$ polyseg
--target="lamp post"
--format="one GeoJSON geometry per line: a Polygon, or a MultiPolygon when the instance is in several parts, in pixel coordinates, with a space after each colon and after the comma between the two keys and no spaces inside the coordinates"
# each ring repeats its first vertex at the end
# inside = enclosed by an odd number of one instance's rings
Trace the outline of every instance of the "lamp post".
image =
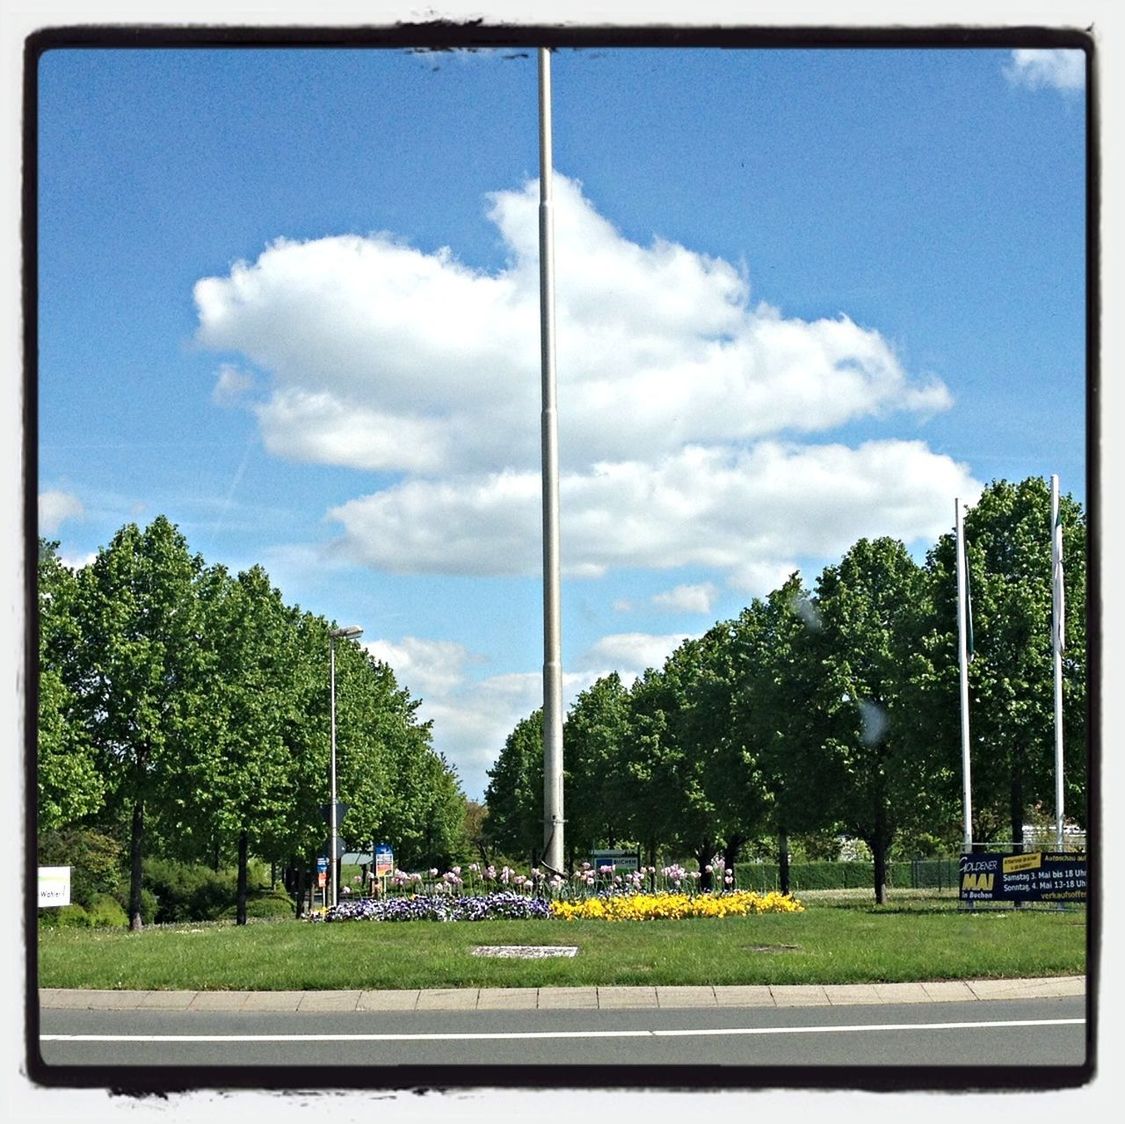
{"type": "Polygon", "coordinates": [[[363,630],[357,626],[348,626],[330,630],[330,717],[331,739],[330,753],[329,854],[330,886],[331,905],[336,907],[338,900],[338,829],[336,775],[336,724],[335,701],[335,643],[337,639],[352,639],[362,634],[363,630]]]}

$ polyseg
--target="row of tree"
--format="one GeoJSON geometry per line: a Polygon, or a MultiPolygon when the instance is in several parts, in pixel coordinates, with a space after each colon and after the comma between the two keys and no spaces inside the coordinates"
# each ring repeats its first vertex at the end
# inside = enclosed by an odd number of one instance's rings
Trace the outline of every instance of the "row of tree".
{"type": "MultiPolygon", "coordinates": [[[[181,532],[162,516],[142,530],[130,523],[89,564],[75,571],[60,562],[56,542],[40,542],[38,573],[38,831],[42,833],[82,823],[129,842],[130,887],[128,911],[133,929],[141,926],[142,859],[148,853],[186,861],[239,864],[238,919],[245,921],[247,856],[305,871],[325,841],[330,747],[329,650],[331,621],[286,604],[259,565],[236,575],[191,553],[181,532]]],[[[337,797],[350,806],[339,830],[352,847],[393,839],[400,863],[434,865],[449,861],[461,838],[466,802],[453,768],[432,748],[429,724],[417,718],[418,702],[397,684],[393,670],[350,641],[336,640],[337,797]]]]}
{"type": "MultiPolygon", "coordinates": [[[[565,823],[571,864],[595,846],[637,844],[654,866],[658,850],[696,856],[702,872],[717,853],[730,866],[748,842],[775,840],[783,890],[788,888],[789,837],[829,832],[862,839],[872,851],[876,900],[884,900],[887,860],[896,839],[933,840],[956,849],[963,817],[954,534],[948,533],[917,564],[901,542],[886,538],[859,541],[808,590],[797,572],[779,589],[674,650],[660,669],[650,669],[628,687],[613,672],[577,696],[564,725],[565,823]]],[[[969,669],[973,840],[1022,843],[1030,808],[1054,805],[1054,733],[1051,622],[1051,529],[1049,488],[1033,477],[1018,484],[994,482],[968,514],[965,522],[975,645],[969,669]]],[[[1067,811],[1084,825],[1086,784],[1086,524],[1080,504],[1063,497],[1066,650],[1063,671],[1067,811]]],[[[516,725],[488,777],[486,833],[506,853],[538,856],[543,836],[541,715],[537,712],[516,725]]]]}

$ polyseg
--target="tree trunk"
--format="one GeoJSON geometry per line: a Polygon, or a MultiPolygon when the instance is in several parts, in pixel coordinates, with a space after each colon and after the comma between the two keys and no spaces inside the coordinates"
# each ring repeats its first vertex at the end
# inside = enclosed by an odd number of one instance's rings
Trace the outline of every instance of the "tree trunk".
{"type": "Polygon", "coordinates": [[[713,876],[711,871],[707,869],[715,850],[713,841],[708,841],[696,849],[695,856],[700,874],[699,887],[701,892],[710,892],[713,886],[713,876]]]}
{"type": "Polygon", "coordinates": [[[245,925],[247,918],[247,887],[248,833],[244,828],[240,833],[238,843],[237,903],[236,908],[236,925],[245,925]]]}
{"type": "Polygon", "coordinates": [[[144,822],[142,801],[138,800],[134,804],[132,817],[130,859],[131,870],[129,904],[129,931],[141,931],[143,927],[141,912],[142,867],[144,822]]]}
{"type": "Polygon", "coordinates": [[[1012,765],[1010,793],[1010,810],[1013,853],[1022,853],[1024,849],[1024,838],[1023,831],[1024,809],[1022,777],[1022,752],[1017,752],[1012,765]]]}
{"type": "Polygon", "coordinates": [[[871,839],[867,841],[873,856],[874,885],[875,903],[881,906],[886,902],[886,873],[887,839],[885,809],[881,803],[875,808],[874,827],[871,839]]]}
{"type": "Polygon", "coordinates": [[[778,830],[778,880],[780,893],[786,895],[790,894],[790,859],[787,834],[783,826],[778,830]]]}
{"type": "Polygon", "coordinates": [[[300,917],[304,911],[304,903],[306,868],[304,862],[300,861],[294,869],[294,875],[293,882],[294,884],[293,895],[295,903],[295,916],[300,917]]]}
{"type": "Polygon", "coordinates": [[[875,842],[872,848],[873,854],[875,903],[879,905],[886,904],[886,849],[881,840],[875,842]]]}

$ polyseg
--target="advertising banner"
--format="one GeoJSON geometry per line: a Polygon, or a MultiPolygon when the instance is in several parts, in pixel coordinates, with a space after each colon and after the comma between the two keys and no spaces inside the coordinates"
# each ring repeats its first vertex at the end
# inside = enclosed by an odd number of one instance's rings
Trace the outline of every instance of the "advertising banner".
{"type": "Polygon", "coordinates": [[[594,850],[591,855],[591,864],[595,872],[599,872],[604,868],[610,867],[617,871],[637,871],[640,867],[640,857],[638,852],[616,849],[594,850]]]}
{"type": "Polygon", "coordinates": [[[1035,851],[1021,854],[977,853],[962,855],[960,859],[960,900],[965,901],[1006,901],[1029,902],[1036,901],[1085,903],[1087,896],[1086,853],[1046,852],[1035,851]]]}
{"type": "Polygon", "coordinates": [[[375,873],[379,876],[391,874],[394,868],[394,852],[389,844],[376,844],[374,851],[374,859],[375,873]]]}

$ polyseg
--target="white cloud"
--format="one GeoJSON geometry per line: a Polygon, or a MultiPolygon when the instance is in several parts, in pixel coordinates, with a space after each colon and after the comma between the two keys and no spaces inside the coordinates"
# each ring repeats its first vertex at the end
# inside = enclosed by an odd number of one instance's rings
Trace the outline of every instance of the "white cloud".
{"type": "Polygon", "coordinates": [[[38,495],[38,518],[39,534],[53,535],[67,519],[81,518],[86,512],[80,500],[72,494],[57,490],[49,490],[38,495]]]}
{"type": "Polygon", "coordinates": [[[692,585],[684,584],[667,591],[654,595],[650,601],[659,608],[675,612],[710,613],[718,593],[717,587],[712,582],[692,585]]]}
{"type": "MultiPolygon", "coordinates": [[[[405,636],[396,641],[378,639],[365,645],[367,652],[392,666],[397,681],[420,701],[419,717],[433,722],[437,746],[456,767],[465,792],[474,799],[481,798],[487,785],[487,771],[493,765],[515,725],[542,705],[543,680],[540,672],[514,672],[473,679],[469,673],[487,663],[486,657],[453,642],[405,636]]],[[[576,695],[591,684],[596,676],[585,670],[563,674],[563,708],[569,707],[576,695]]]]}
{"type": "Polygon", "coordinates": [[[1085,88],[1085,52],[1074,49],[1017,49],[1012,51],[1010,60],[1004,69],[1004,74],[1013,85],[1021,85],[1033,89],[1052,88],[1064,91],[1077,91],[1085,88]]]}
{"type": "Polygon", "coordinates": [[[212,401],[221,406],[231,406],[240,403],[254,387],[254,378],[252,374],[230,364],[224,364],[220,367],[212,395],[212,401]]]}
{"type": "Polygon", "coordinates": [[[459,687],[464,681],[464,670],[467,663],[480,662],[484,657],[472,655],[464,646],[451,641],[429,640],[406,635],[397,643],[385,640],[376,640],[365,645],[366,650],[374,657],[392,667],[400,684],[409,686],[413,696],[423,698],[438,697],[459,687]]]}
{"type": "MultiPolygon", "coordinates": [[[[830,557],[844,552],[857,538],[890,535],[911,542],[938,536],[947,529],[951,496],[973,502],[981,491],[966,467],[915,442],[889,440],[865,443],[855,450],[842,445],[806,446],[765,442],[746,450],[687,448],[656,463],[632,462],[596,466],[587,473],[564,474],[559,486],[563,568],[574,576],[595,576],[617,566],[662,569],[696,565],[723,571],[737,586],[766,594],[761,578],[784,579],[795,557],[830,557]]],[[[354,560],[380,569],[438,573],[532,574],[540,564],[539,544],[540,492],[536,473],[507,473],[434,482],[415,480],[335,507],[328,516],[344,525],[343,551],[354,560]]]]}
{"type": "MultiPolygon", "coordinates": [[[[489,213],[509,251],[508,264],[492,274],[464,266],[448,248],[426,254],[384,234],[330,237],[302,243],[278,239],[252,263],[237,263],[226,277],[205,277],[194,286],[202,345],[241,353],[275,378],[270,399],[257,408],[268,450],[293,459],[436,476],[535,466],[539,450],[538,186],[532,180],[520,190],[492,194],[489,213]]],[[[845,317],[808,321],[788,318],[766,305],[751,306],[746,276],[729,263],[659,239],[644,247],[624,238],[586,199],[579,184],[559,175],[556,187],[556,283],[561,456],[572,469],[597,461],[660,456],[687,444],[740,442],[786,431],[814,433],[854,419],[901,411],[924,416],[950,405],[948,390],[934,379],[911,379],[884,338],[845,317]]]]}
{"type": "Polygon", "coordinates": [[[630,682],[644,673],[647,669],[661,667],[669,655],[690,636],[685,633],[669,634],[623,633],[605,636],[595,643],[577,662],[580,667],[591,672],[591,681],[612,671],[617,671],[625,683],[630,682]]]}
{"type": "Polygon", "coordinates": [[[61,552],[59,558],[62,563],[70,569],[76,571],[82,569],[91,564],[96,560],[98,556],[97,552],[89,552],[75,555],[61,552]]]}

